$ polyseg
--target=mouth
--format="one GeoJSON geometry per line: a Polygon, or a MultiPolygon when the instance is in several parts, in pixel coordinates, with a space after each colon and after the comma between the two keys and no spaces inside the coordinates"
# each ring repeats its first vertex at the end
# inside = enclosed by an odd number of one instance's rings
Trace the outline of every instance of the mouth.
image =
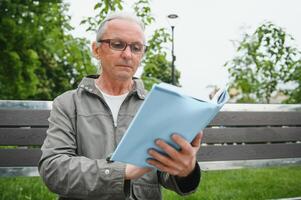
{"type": "Polygon", "coordinates": [[[127,68],[131,68],[129,69],[133,68],[129,65],[125,65],[121,64],[122,65],[115,65],[118,67],[127,68]]]}

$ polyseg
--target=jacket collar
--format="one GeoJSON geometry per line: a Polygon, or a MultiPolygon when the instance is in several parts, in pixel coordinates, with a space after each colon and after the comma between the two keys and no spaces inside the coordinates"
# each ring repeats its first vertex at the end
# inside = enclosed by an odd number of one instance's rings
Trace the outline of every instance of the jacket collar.
{"type": "MultiPolygon", "coordinates": [[[[96,79],[100,76],[98,75],[90,75],[85,77],[84,77],[78,86],[78,88],[80,88],[88,92],[95,94],[99,96],[100,95],[102,96],[97,88],[96,89],[95,83],[95,79],[96,79]]],[[[139,98],[141,99],[145,99],[146,93],[146,89],[145,91],[144,86],[142,80],[135,77],[133,77],[134,82],[134,86],[132,91],[129,92],[132,93],[136,93],[139,98]]]]}

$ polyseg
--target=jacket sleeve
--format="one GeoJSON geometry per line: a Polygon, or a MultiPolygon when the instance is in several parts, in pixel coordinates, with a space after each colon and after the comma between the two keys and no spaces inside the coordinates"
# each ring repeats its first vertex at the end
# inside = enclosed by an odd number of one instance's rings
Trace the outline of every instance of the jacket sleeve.
{"type": "Polygon", "coordinates": [[[75,126],[75,114],[72,102],[72,98],[70,98],[71,101],[67,103],[60,103],[59,98],[53,101],[53,107],[50,114],[49,121],[49,127],[46,138],[42,147],[42,155],[39,164],[39,172],[47,187],[53,192],[65,197],[70,197],[83,198],[99,196],[103,197],[105,199],[110,199],[113,194],[116,198],[119,194],[121,198],[125,198],[124,189],[124,183],[125,165],[117,162],[111,163],[108,162],[104,159],[89,159],[89,158],[77,155],[77,146],[75,126]]]}
{"type": "Polygon", "coordinates": [[[188,176],[183,178],[181,177],[174,176],[167,173],[158,171],[157,173],[160,184],[167,189],[174,191],[181,196],[188,195],[195,192],[198,188],[201,178],[201,171],[199,166],[197,162],[196,163],[194,170],[188,176]]]}

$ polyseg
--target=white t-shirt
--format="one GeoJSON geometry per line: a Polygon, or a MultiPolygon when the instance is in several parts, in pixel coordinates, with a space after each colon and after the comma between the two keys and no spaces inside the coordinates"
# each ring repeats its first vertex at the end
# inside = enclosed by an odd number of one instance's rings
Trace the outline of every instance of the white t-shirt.
{"type": "Polygon", "coordinates": [[[129,92],[126,93],[121,95],[116,96],[107,94],[100,89],[95,83],[96,88],[98,88],[98,89],[102,94],[106,103],[107,103],[111,111],[113,116],[114,126],[117,127],[117,121],[118,113],[120,109],[121,104],[122,104],[129,92]]]}

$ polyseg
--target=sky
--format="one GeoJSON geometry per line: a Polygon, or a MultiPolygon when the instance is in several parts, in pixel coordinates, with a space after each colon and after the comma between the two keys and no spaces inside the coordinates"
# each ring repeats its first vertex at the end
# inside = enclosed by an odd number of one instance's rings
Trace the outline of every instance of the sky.
{"type": "MultiPolygon", "coordinates": [[[[189,94],[195,97],[207,99],[209,93],[213,90],[210,86],[215,85],[219,87],[224,87],[229,81],[227,70],[223,65],[235,56],[235,47],[232,41],[237,41],[241,40],[244,33],[250,33],[254,32],[256,28],[264,22],[270,21],[281,27],[295,38],[297,47],[301,50],[301,28],[300,24],[301,16],[301,0],[226,0],[228,1],[216,0],[152,0],[151,3],[152,13],[156,20],[154,24],[146,29],[146,35],[149,37],[154,29],[164,27],[171,32],[171,29],[166,16],[169,14],[174,13],[179,16],[175,29],[175,51],[176,59],[175,66],[181,73],[180,83],[183,89],[189,94]]],[[[85,27],[79,24],[84,17],[95,16],[93,8],[97,0],[66,0],[70,5],[69,13],[71,16],[71,23],[75,28],[71,33],[77,37],[84,37],[92,41],[94,40],[96,34],[85,31],[85,27]]],[[[171,51],[171,44],[166,46],[167,53],[171,51]]],[[[142,73],[142,67],[137,72],[137,77],[142,73]]],[[[126,7],[127,11],[131,11],[130,7],[126,7]]],[[[134,1],[123,0],[130,3],[134,1]]],[[[171,60],[170,53],[168,59],[171,60]]]]}

